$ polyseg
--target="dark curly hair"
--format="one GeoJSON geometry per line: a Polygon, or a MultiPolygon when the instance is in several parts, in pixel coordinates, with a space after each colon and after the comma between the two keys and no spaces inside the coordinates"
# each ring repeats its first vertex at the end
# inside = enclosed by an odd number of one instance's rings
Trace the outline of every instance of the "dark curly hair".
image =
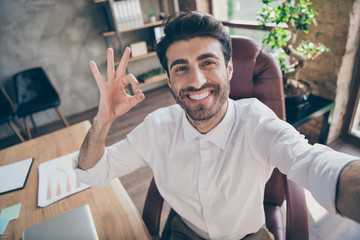
{"type": "Polygon", "coordinates": [[[226,66],[230,60],[232,51],[230,37],[224,30],[222,23],[211,15],[197,11],[191,11],[189,12],[180,12],[173,15],[164,20],[162,25],[164,28],[164,35],[159,41],[156,46],[156,51],[161,64],[165,70],[169,75],[168,66],[168,60],[166,56],[166,51],[170,45],[177,41],[185,40],[189,40],[196,37],[211,37],[217,39],[221,44],[226,66]]]}

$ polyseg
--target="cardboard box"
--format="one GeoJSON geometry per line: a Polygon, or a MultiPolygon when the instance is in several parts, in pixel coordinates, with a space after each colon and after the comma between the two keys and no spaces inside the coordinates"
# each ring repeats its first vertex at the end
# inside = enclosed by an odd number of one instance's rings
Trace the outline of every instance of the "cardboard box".
{"type": "Polygon", "coordinates": [[[134,57],[135,57],[147,54],[148,53],[147,48],[146,42],[144,41],[141,42],[130,44],[131,52],[131,56],[134,57]]]}

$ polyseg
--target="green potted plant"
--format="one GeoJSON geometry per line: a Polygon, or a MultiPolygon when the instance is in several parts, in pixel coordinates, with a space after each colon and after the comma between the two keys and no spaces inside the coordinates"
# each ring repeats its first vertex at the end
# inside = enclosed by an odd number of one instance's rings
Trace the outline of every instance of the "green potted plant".
{"type": "Polygon", "coordinates": [[[263,44],[267,45],[275,50],[274,55],[278,61],[283,72],[285,99],[288,107],[301,105],[305,105],[311,92],[311,85],[305,81],[299,79],[299,72],[306,67],[309,62],[314,60],[324,52],[329,52],[329,49],[321,43],[316,44],[308,40],[299,41],[298,36],[300,32],[308,33],[310,24],[318,25],[315,18],[317,13],[312,7],[312,2],[309,0],[288,0],[282,1],[278,6],[270,6],[275,0],[262,0],[263,6],[257,17],[262,27],[266,30],[266,24],[271,24],[275,26],[263,40],[263,44]]]}
{"type": "Polygon", "coordinates": [[[155,23],[156,21],[156,17],[153,12],[149,12],[148,14],[150,22],[155,23]]]}

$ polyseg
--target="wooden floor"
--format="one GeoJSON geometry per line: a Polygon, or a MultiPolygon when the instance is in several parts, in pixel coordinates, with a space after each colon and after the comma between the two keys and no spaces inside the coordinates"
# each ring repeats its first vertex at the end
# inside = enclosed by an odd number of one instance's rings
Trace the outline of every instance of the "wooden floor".
{"type": "MultiPolygon", "coordinates": [[[[339,217],[330,215],[314,200],[309,192],[305,192],[309,211],[310,237],[311,240],[344,240],[360,239],[360,225],[349,220],[346,220],[339,217]]],[[[171,94],[167,86],[153,91],[145,93],[146,99],[127,114],[117,119],[113,125],[106,140],[106,145],[110,145],[122,139],[136,126],[141,122],[147,114],[159,108],[168,106],[175,103],[171,94]]],[[[125,188],[134,202],[141,215],[148,186],[152,177],[152,173],[151,169],[144,167],[136,171],[121,178],[120,179],[125,188]]],[[[310,121],[297,129],[309,139],[309,142],[315,143],[320,133],[319,131],[321,122],[321,118],[310,121]]],[[[340,139],[338,139],[329,145],[337,150],[349,153],[360,157],[360,148],[350,144],[340,139]]],[[[87,119],[91,121],[98,110],[94,109],[68,118],[69,123],[73,124],[87,119]]],[[[33,133],[35,137],[45,134],[63,127],[60,121],[39,128],[37,133],[33,133]]],[[[0,149],[19,143],[15,136],[0,140],[0,149]]],[[[165,204],[165,212],[169,211],[169,206],[165,204]]]]}

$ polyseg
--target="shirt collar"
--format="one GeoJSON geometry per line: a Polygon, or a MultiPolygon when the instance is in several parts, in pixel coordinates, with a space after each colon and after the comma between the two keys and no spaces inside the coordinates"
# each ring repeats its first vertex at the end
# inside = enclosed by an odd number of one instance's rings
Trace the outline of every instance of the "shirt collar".
{"type": "Polygon", "coordinates": [[[235,122],[235,117],[234,104],[232,100],[228,98],[228,105],[226,113],[224,117],[220,123],[214,128],[209,132],[205,134],[201,134],[189,121],[186,116],[185,110],[183,111],[182,118],[182,122],[184,135],[184,139],[186,143],[190,143],[192,141],[197,138],[207,140],[211,142],[217,146],[223,149],[225,148],[228,139],[230,135],[232,129],[235,122]]]}

